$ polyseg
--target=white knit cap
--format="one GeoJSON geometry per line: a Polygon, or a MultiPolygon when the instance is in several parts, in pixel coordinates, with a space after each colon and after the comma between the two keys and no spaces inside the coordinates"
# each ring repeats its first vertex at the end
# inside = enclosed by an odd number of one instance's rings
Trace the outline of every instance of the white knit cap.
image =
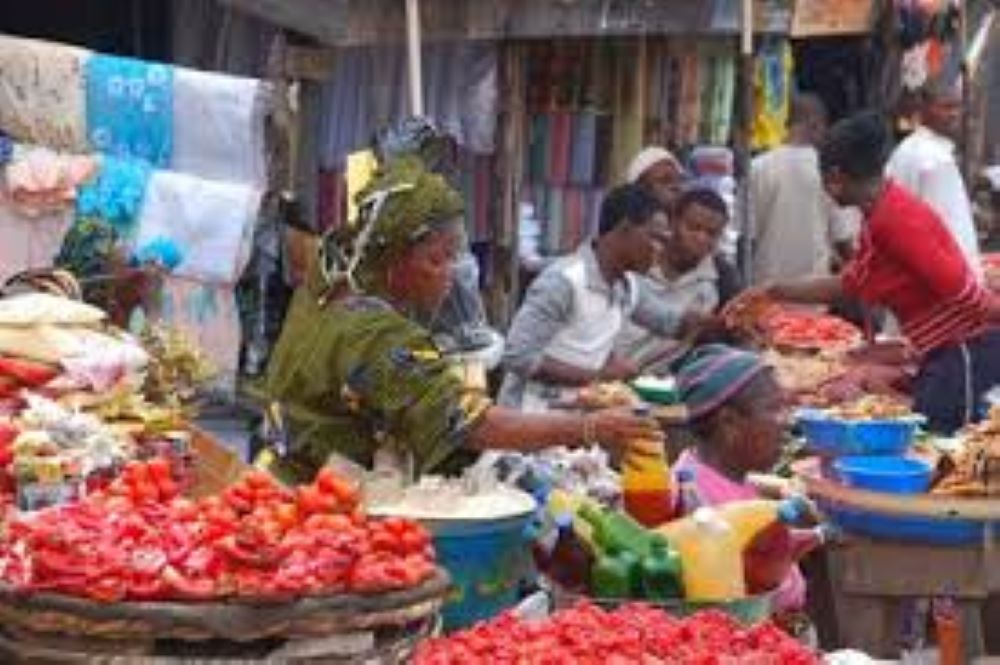
{"type": "Polygon", "coordinates": [[[665,161],[674,165],[680,171],[684,170],[678,159],[667,149],[657,146],[651,146],[643,149],[635,156],[627,168],[626,177],[628,183],[635,183],[651,168],[655,165],[665,161]]]}

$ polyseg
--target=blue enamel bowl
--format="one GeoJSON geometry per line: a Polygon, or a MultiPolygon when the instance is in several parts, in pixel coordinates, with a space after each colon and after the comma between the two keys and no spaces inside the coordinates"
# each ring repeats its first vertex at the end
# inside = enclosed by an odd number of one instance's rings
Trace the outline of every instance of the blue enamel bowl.
{"type": "Polygon", "coordinates": [[[833,461],[833,468],[841,483],[847,486],[870,491],[897,494],[920,494],[927,491],[932,481],[933,466],[922,460],[906,457],[884,456],[848,456],[833,461]]]}

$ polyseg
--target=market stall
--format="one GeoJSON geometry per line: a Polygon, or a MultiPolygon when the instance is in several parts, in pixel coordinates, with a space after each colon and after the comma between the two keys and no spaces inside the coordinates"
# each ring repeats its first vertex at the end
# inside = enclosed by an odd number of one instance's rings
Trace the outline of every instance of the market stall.
{"type": "Polygon", "coordinates": [[[103,311],[62,295],[27,290],[0,299],[0,453],[3,507],[0,561],[0,650],[10,659],[50,662],[114,655],[281,658],[404,658],[419,638],[433,633],[450,581],[436,565],[430,534],[412,519],[368,517],[355,482],[326,468],[310,483],[292,488],[247,465],[191,424],[197,391],[210,376],[204,358],[175,332],[152,327],[137,339],[108,324],[103,311]]]}
{"type": "Polygon", "coordinates": [[[998,414],[986,404],[972,416],[983,421],[948,439],[923,433],[924,418],[909,409],[908,387],[914,371],[904,345],[892,339],[861,345],[862,333],[826,316],[806,311],[790,312],[765,302],[729,310],[730,319],[769,340],[771,361],[796,405],[793,421],[798,461],[790,465],[796,478],[792,491],[804,491],[814,500],[826,520],[846,534],[824,550],[825,571],[812,590],[820,606],[830,607],[820,631],[831,644],[848,644],[886,658],[936,645],[944,662],[969,662],[951,659],[956,651],[971,659],[996,650],[995,581],[992,574],[993,526],[1000,512],[991,485],[998,414]]]}
{"type": "Polygon", "coordinates": [[[902,639],[908,648],[918,648],[926,640],[920,617],[927,617],[930,599],[948,599],[958,611],[956,638],[968,658],[996,650],[996,584],[993,552],[994,526],[1000,514],[991,483],[998,414],[962,433],[956,440],[927,439],[910,445],[913,436],[900,429],[900,414],[847,422],[838,432],[827,422],[805,426],[811,448],[824,451],[824,464],[814,459],[798,464],[795,472],[829,518],[854,536],[828,552],[831,579],[829,592],[833,595],[838,639],[883,655],[895,652],[902,639]],[[845,451],[840,442],[852,439],[851,453],[879,457],[849,457],[828,461],[845,451]],[[908,621],[917,623],[908,634],[899,630],[908,621]],[[890,427],[896,429],[895,440],[887,443],[890,427]]]}
{"type": "MultiPolygon", "coordinates": [[[[608,456],[591,451],[551,452],[536,458],[485,457],[459,480],[428,479],[407,488],[402,478],[338,463],[304,485],[292,488],[236,459],[189,424],[191,399],[207,374],[202,357],[174,334],[154,329],[134,339],[109,326],[102,311],[53,293],[41,294],[26,291],[0,300],[0,370],[7,388],[3,429],[7,507],[0,547],[0,647],[12,658],[56,661],[67,654],[187,655],[202,658],[359,658],[403,659],[415,651],[416,662],[461,662],[470,647],[485,658],[516,647],[524,658],[535,658],[540,641],[583,629],[589,648],[700,656],[708,649],[742,657],[776,649],[788,663],[818,663],[816,648],[795,640],[797,622],[779,610],[778,592],[799,558],[826,542],[828,533],[814,524],[812,507],[800,497],[704,505],[689,477],[670,473],[666,450],[652,445],[615,471],[608,456]],[[531,604],[547,607],[552,618],[537,624],[500,613],[514,608],[533,590],[531,604]],[[690,635],[705,635],[701,646],[680,646],[690,635]]],[[[821,345],[850,347],[859,332],[811,313],[787,311],[764,316],[753,329],[793,359],[821,345]]],[[[676,387],[645,379],[632,386],[595,386],[569,408],[593,408],[609,402],[648,405],[665,421],[683,416],[676,387]]]]}
{"type": "MultiPolygon", "coordinates": [[[[129,270],[157,264],[161,273],[146,286],[153,296],[143,314],[185,329],[219,364],[218,385],[225,390],[234,386],[242,336],[234,287],[246,267],[258,219],[265,207],[269,175],[265,144],[265,123],[272,106],[271,88],[264,81],[103,54],[67,44],[0,35],[0,162],[4,172],[0,189],[0,278],[6,279],[22,271],[57,266],[73,271],[82,283],[85,298],[110,307],[109,292],[137,287],[140,275],[129,270]]],[[[117,322],[122,326],[130,312],[121,312],[117,322]]]]}

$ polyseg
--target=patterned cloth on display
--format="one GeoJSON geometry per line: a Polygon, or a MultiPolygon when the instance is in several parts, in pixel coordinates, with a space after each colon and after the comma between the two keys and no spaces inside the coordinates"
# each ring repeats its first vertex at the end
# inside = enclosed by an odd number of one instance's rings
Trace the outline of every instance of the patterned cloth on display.
{"type": "Polygon", "coordinates": [[[171,66],[132,59],[98,54],[91,57],[86,64],[87,96],[86,101],[87,131],[91,146],[96,151],[118,157],[146,160],[156,166],[170,166],[173,149],[173,70],[171,66]]]}
{"type": "Polygon", "coordinates": [[[81,217],[94,217],[102,219],[113,225],[124,236],[129,236],[140,213],[151,175],[151,169],[145,162],[106,156],[101,159],[97,175],[80,188],[77,199],[77,214],[81,217]]]}
{"type": "Polygon", "coordinates": [[[237,281],[247,261],[254,224],[258,215],[262,194],[261,190],[251,185],[208,180],[169,171],[155,171],[151,177],[139,220],[134,244],[137,252],[154,243],[170,243],[180,251],[180,262],[174,272],[177,276],[212,283],[232,284],[237,281]]]}
{"type": "Polygon", "coordinates": [[[793,81],[793,60],[790,44],[785,40],[766,42],[755,58],[754,89],[754,113],[751,142],[754,149],[768,149],[776,146],[784,141],[789,111],[789,104],[793,81]]]}
{"type": "Polygon", "coordinates": [[[36,40],[16,38],[0,35],[0,130],[17,140],[43,145],[51,148],[79,152],[86,151],[86,118],[83,67],[89,52],[79,48],[36,40]]]}
{"type": "Polygon", "coordinates": [[[25,217],[6,205],[0,205],[0,280],[5,280],[18,273],[30,269],[49,267],[60,250],[64,236],[73,223],[73,216],[71,210],[38,218],[25,217]]]}
{"type": "Polygon", "coordinates": [[[176,67],[174,71],[173,113],[173,153],[172,170],[212,179],[263,184],[266,179],[264,129],[267,95],[266,86],[258,79],[243,78],[176,67]]]}

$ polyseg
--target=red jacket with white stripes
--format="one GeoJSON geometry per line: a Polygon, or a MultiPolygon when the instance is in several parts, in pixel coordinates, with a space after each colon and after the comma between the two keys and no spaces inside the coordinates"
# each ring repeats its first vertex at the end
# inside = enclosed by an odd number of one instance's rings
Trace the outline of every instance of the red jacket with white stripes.
{"type": "Polygon", "coordinates": [[[987,330],[987,314],[991,296],[978,280],[945,225],[932,208],[896,183],[889,181],[878,199],[867,214],[857,254],[845,269],[842,278],[845,291],[866,303],[886,307],[899,319],[904,334],[918,353],[926,354],[940,347],[965,341],[987,330]]]}

